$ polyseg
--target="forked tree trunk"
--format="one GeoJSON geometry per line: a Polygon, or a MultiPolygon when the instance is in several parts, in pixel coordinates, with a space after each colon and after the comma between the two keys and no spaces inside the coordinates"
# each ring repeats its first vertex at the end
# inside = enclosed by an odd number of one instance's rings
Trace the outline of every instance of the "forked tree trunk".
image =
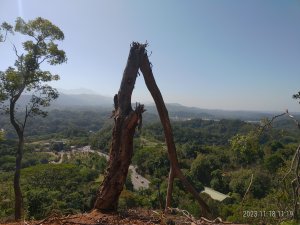
{"type": "Polygon", "coordinates": [[[125,183],[132,156],[133,148],[133,138],[136,128],[144,110],[142,105],[138,105],[135,110],[132,109],[131,102],[131,97],[139,67],[139,62],[140,56],[143,52],[144,48],[141,48],[141,45],[133,44],[131,48],[119,91],[114,99],[115,107],[113,114],[115,122],[112,135],[112,140],[109,157],[109,164],[106,175],[103,182],[99,193],[98,193],[94,208],[104,211],[113,211],[117,210],[119,197],[125,183]]]}
{"type": "Polygon", "coordinates": [[[95,208],[101,210],[116,210],[119,197],[124,185],[132,155],[133,141],[134,132],[143,111],[143,106],[138,106],[134,112],[131,107],[131,96],[134,86],[138,70],[140,69],[144,77],[146,85],[152,96],[155,102],[164,130],[170,164],[171,162],[166,203],[166,209],[171,206],[173,183],[175,177],[179,178],[186,188],[195,198],[199,203],[202,209],[202,215],[207,215],[210,211],[208,206],[201,198],[197,192],[187,180],[180,169],[179,165],[170,122],[167,110],[159,89],[156,84],[148,57],[145,45],[134,42],[132,45],[118,95],[115,96],[115,112],[114,110],[115,124],[113,130],[113,138],[110,153],[109,166],[100,191],[96,199],[95,208]]]}

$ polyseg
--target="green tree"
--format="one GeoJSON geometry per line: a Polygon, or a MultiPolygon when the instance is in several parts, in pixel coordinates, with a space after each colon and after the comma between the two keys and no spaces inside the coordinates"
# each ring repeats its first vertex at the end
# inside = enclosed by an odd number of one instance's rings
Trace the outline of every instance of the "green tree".
{"type": "Polygon", "coordinates": [[[201,182],[205,185],[208,185],[210,182],[211,178],[211,174],[213,166],[210,160],[206,159],[208,158],[204,156],[206,155],[198,154],[197,158],[194,160],[191,166],[191,173],[193,178],[200,181],[201,182]]]}
{"type": "Polygon", "coordinates": [[[192,178],[199,181],[205,185],[209,185],[213,176],[212,172],[215,170],[220,169],[222,164],[220,160],[217,155],[210,155],[198,154],[197,158],[193,161],[191,165],[191,170],[190,168],[192,178]]]}
{"type": "Polygon", "coordinates": [[[0,27],[0,42],[2,42],[6,41],[7,34],[9,33],[13,33],[12,29],[14,28],[9,24],[5,22],[3,22],[0,27]]]}
{"type": "Polygon", "coordinates": [[[0,92],[2,97],[4,109],[9,114],[10,122],[16,131],[18,138],[18,144],[16,152],[16,166],[14,178],[15,206],[15,219],[20,221],[22,209],[22,195],[20,185],[20,172],[24,146],[24,133],[28,118],[39,115],[44,117],[48,113],[41,108],[49,106],[51,101],[57,98],[58,94],[57,90],[48,85],[47,82],[58,80],[60,76],[51,74],[51,72],[42,70],[40,67],[43,62],[53,65],[64,63],[67,59],[64,51],[59,49],[55,41],[63,40],[64,36],[63,32],[49,21],[39,17],[26,23],[22,18],[17,18],[14,28],[15,32],[26,36],[30,39],[22,43],[23,48],[23,52],[19,53],[15,45],[13,47],[17,58],[14,67],[10,67],[4,72],[0,72],[0,92]],[[20,117],[16,115],[18,103],[21,97],[25,98],[25,94],[30,99],[24,107],[24,111],[20,117]]]}
{"type": "Polygon", "coordinates": [[[231,180],[229,184],[230,191],[236,193],[237,193],[241,196],[240,197],[244,196],[245,193],[250,182],[252,171],[247,169],[240,169],[240,170],[232,172],[231,176],[231,180]]]}
{"type": "Polygon", "coordinates": [[[268,171],[272,173],[272,172],[276,172],[278,169],[284,165],[284,161],[280,153],[276,153],[274,154],[273,154],[269,156],[264,159],[264,163],[265,167],[269,170],[268,171]]]}
{"type": "Polygon", "coordinates": [[[231,149],[234,153],[235,159],[238,163],[244,165],[248,165],[253,163],[257,160],[262,158],[263,156],[263,152],[259,144],[259,136],[254,132],[250,132],[246,135],[242,135],[238,134],[233,137],[230,141],[231,149]]]}

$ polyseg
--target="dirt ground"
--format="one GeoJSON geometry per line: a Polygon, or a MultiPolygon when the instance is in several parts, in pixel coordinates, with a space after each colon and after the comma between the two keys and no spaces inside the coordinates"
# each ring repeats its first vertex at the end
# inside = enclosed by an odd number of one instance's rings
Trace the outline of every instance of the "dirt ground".
{"type": "Polygon", "coordinates": [[[229,224],[234,225],[236,224],[219,221],[221,220],[210,221],[203,218],[199,220],[196,220],[188,215],[182,212],[178,212],[174,214],[165,215],[160,212],[151,210],[137,209],[131,209],[126,211],[117,213],[109,214],[104,214],[100,212],[95,210],[89,213],[70,215],[66,216],[52,215],[43,220],[37,221],[24,221],[17,223],[3,223],[1,224],[16,225],[159,225],[216,225],[229,224]]]}

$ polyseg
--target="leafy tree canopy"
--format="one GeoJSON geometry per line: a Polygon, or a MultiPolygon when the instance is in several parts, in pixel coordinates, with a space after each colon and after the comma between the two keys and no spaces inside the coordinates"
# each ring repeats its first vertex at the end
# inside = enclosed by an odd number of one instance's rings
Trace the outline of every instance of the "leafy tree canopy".
{"type": "MultiPolygon", "coordinates": [[[[15,104],[21,95],[27,93],[32,95],[26,108],[27,115],[41,115],[45,116],[46,112],[42,111],[39,107],[49,106],[51,100],[55,99],[59,96],[57,90],[44,83],[59,79],[59,75],[54,75],[50,72],[41,70],[40,65],[45,61],[51,65],[61,64],[67,61],[67,59],[64,51],[59,49],[55,41],[64,39],[64,34],[59,28],[47,20],[39,17],[26,23],[20,16],[16,21],[14,28],[14,32],[31,37],[30,39],[22,43],[23,47],[23,53],[19,53],[14,44],[14,50],[17,57],[14,67],[10,67],[4,72],[0,72],[0,101],[9,100],[5,108],[7,112],[10,110],[8,106],[11,102],[15,104]]],[[[13,27],[4,22],[2,25],[6,30],[11,31],[13,27]]]]}

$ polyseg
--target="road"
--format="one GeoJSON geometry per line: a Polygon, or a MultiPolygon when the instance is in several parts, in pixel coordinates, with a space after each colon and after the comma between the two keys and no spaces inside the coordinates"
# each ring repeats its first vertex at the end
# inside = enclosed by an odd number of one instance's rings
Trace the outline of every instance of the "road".
{"type": "Polygon", "coordinates": [[[131,174],[131,179],[133,186],[135,190],[144,189],[150,188],[149,187],[150,181],[148,180],[147,179],[136,172],[136,167],[132,165],[130,165],[129,167],[129,171],[130,169],[132,173],[131,174]]]}
{"type": "MultiPolygon", "coordinates": [[[[138,168],[130,164],[129,169],[131,172],[131,182],[132,180],[133,187],[135,190],[144,189],[148,189],[149,187],[150,181],[148,180],[144,177],[137,173],[136,169],[138,168]]],[[[71,153],[96,153],[104,157],[108,160],[109,160],[109,155],[108,155],[105,153],[97,151],[91,149],[90,146],[86,146],[75,149],[74,149],[70,152],[63,152],[65,151],[59,152],[60,158],[58,162],[50,162],[53,163],[58,164],[62,163],[64,154],[67,154],[68,159],[69,158],[71,157],[71,153]]],[[[47,152],[50,154],[55,154],[52,152],[47,152]]]]}

